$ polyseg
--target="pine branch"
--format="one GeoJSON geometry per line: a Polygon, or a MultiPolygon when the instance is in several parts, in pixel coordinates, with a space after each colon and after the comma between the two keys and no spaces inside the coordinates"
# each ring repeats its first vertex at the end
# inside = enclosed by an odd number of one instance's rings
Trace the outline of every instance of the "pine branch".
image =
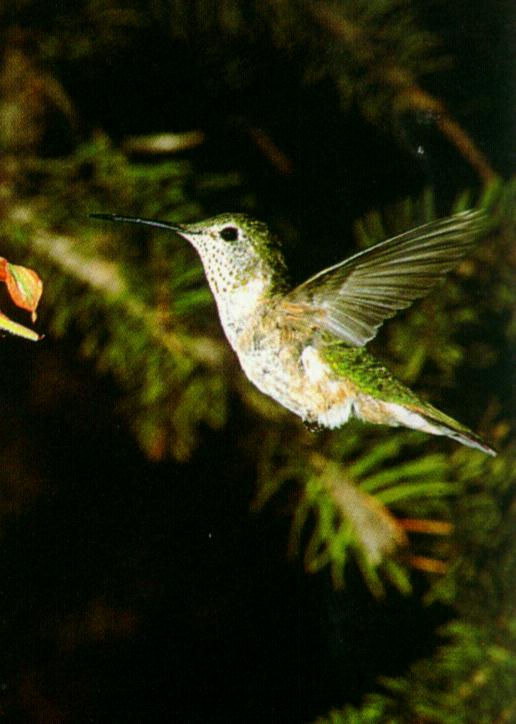
{"type": "MultiPolygon", "coordinates": [[[[345,430],[321,436],[295,438],[290,430],[272,427],[262,445],[262,459],[259,470],[258,491],[255,507],[261,507],[286,483],[297,485],[300,492],[293,517],[290,545],[291,552],[297,551],[301,545],[305,548],[304,558],[307,571],[314,572],[330,565],[335,585],[342,585],[346,566],[351,557],[357,561],[372,591],[377,595],[383,592],[382,578],[389,580],[404,593],[410,590],[408,568],[412,562],[406,555],[410,525],[404,528],[404,519],[413,520],[416,514],[425,518],[446,515],[447,500],[458,491],[444,456],[420,452],[421,437],[418,433],[390,431],[387,438],[378,431],[365,428],[358,423],[348,423],[345,430]]],[[[425,521],[419,519],[420,529],[416,532],[442,536],[445,520],[430,521],[428,529],[420,530],[425,521]]],[[[412,540],[412,552],[427,550],[412,540]]],[[[434,549],[439,556],[446,553],[439,542],[434,549]]]]}
{"type": "MultiPolygon", "coordinates": [[[[145,286],[156,282],[145,265],[135,266],[121,246],[119,262],[108,260],[101,250],[110,237],[96,236],[96,246],[78,242],[70,235],[53,233],[44,227],[37,213],[37,202],[14,203],[6,213],[9,234],[19,242],[24,238],[38,264],[48,264],[49,294],[46,304],[52,308],[53,328],[61,332],[76,325],[84,336],[83,350],[98,361],[100,369],[115,374],[130,403],[128,410],[135,430],[143,446],[153,458],[163,456],[170,448],[180,459],[188,455],[196,441],[196,428],[203,420],[219,426],[224,419],[225,389],[232,385],[257,415],[255,423],[258,430],[264,418],[272,431],[265,449],[270,451],[256,458],[260,469],[260,486],[257,505],[261,505],[287,481],[296,481],[300,494],[292,530],[291,549],[307,538],[305,560],[308,571],[330,564],[336,584],[342,583],[348,557],[356,558],[373,591],[381,593],[383,576],[403,590],[409,589],[407,565],[440,572],[449,553],[447,543],[438,539],[442,533],[429,525],[448,525],[447,501],[455,489],[442,456],[416,452],[422,437],[416,433],[405,433],[352,427],[317,440],[318,452],[314,452],[292,417],[282,412],[278,428],[276,406],[251,389],[240,374],[233,375],[234,360],[224,342],[197,330],[190,331],[179,313],[164,312],[158,297],[145,286]],[[420,521],[426,532],[425,541],[412,540],[410,554],[404,552],[409,525],[404,529],[404,519],[420,521]],[[315,526],[307,525],[315,515],[315,526]],[[130,279],[139,279],[136,287],[130,279]]],[[[377,213],[371,215],[358,226],[362,245],[433,216],[432,198],[428,193],[420,203],[407,203],[390,214],[396,225],[388,230],[377,213]]],[[[446,320],[447,327],[438,327],[442,338],[432,353],[445,370],[454,364],[446,350],[455,333],[445,295],[441,295],[436,320],[446,320]]],[[[431,331],[420,328],[416,311],[398,325],[408,340],[400,347],[409,366],[419,355],[419,344],[431,331]]],[[[167,252],[175,286],[172,308],[181,309],[181,298],[190,298],[180,282],[190,276],[175,246],[167,252]]],[[[490,211],[511,206],[501,192],[489,196],[490,211]]],[[[195,308],[188,301],[184,308],[195,315],[195,308]]],[[[425,449],[436,442],[424,437],[425,449]]],[[[465,294],[458,305],[469,303],[465,294]]],[[[419,374],[424,374],[424,365],[418,364],[419,374]]]]}
{"type": "MultiPolygon", "coordinates": [[[[130,290],[122,272],[121,264],[105,259],[98,255],[90,257],[78,251],[76,240],[68,236],[51,233],[40,228],[31,232],[31,245],[34,253],[46,259],[63,274],[88,288],[90,292],[97,293],[109,304],[120,306],[122,312],[142,326],[149,338],[166,352],[191,358],[193,362],[209,368],[220,369],[225,355],[225,349],[221,342],[206,336],[191,336],[185,333],[179,334],[170,328],[163,320],[160,310],[145,303],[130,290]]],[[[28,225],[33,229],[37,227],[38,221],[32,208],[28,206],[16,205],[9,210],[7,220],[16,225],[28,225]]]]}
{"type": "Polygon", "coordinates": [[[117,242],[115,262],[107,257],[113,257],[113,237],[98,233],[102,229],[88,221],[87,214],[99,204],[89,185],[83,185],[81,169],[86,165],[102,195],[111,192],[118,196],[117,185],[121,186],[125,199],[142,189],[143,213],[154,213],[145,209],[145,199],[150,196],[154,205],[160,192],[177,215],[184,214],[189,204],[184,192],[191,183],[199,198],[235,184],[231,175],[209,179],[201,177],[193,184],[191,167],[183,162],[167,162],[151,167],[130,165],[101,138],[98,143],[79,149],[73,157],[38,164],[33,158],[18,160],[9,167],[12,175],[10,182],[18,191],[3,200],[5,244],[33,260],[47,283],[41,326],[59,335],[74,330],[81,334],[81,351],[95,360],[100,370],[114,376],[124,393],[127,416],[142,446],[152,458],[161,458],[171,453],[181,459],[187,458],[196,443],[196,429],[201,422],[219,428],[225,418],[226,397],[224,375],[227,347],[208,332],[206,324],[194,323],[190,332],[186,320],[201,319],[200,311],[211,301],[206,286],[199,286],[203,274],[195,256],[179,243],[163,235],[149,240],[146,254],[138,256],[133,236],[125,233],[117,242]],[[35,195],[27,180],[35,178],[39,194],[35,195]],[[52,230],[55,225],[70,231],[57,234],[52,230]]]}
{"type": "MultiPolygon", "coordinates": [[[[296,444],[291,433],[270,430],[267,444],[262,446],[266,460],[260,465],[259,488],[256,505],[261,506],[274,495],[283,484],[296,482],[301,491],[293,521],[291,550],[305,545],[305,565],[311,572],[329,564],[336,584],[342,584],[345,567],[350,557],[355,557],[374,593],[383,591],[379,573],[403,590],[407,590],[408,568],[413,567],[434,575],[446,572],[451,549],[448,537],[452,530],[449,506],[450,499],[460,493],[462,483],[454,482],[465,459],[480,460],[471,450],[454,452],[447,462],[442,454],[415,453],[421,438],[417,433],[371,430],[348,423],[342,431],[296,444]],[[410,551],[403,550],[407,532],[411,534],[410,551]],[[317,454],[310,450],[312,445],[317,445],[317,454]]],[[[509,183],[503,190],[499,185],[490,188],[479,203],[492,218],[490,235],[501,234],[495,246],[489,237],[478,241],[477,255],[481,261],[467,260],[455,282],[450,277],[437,297],[428,301],[425,312],[414,308],[401,320],[392,322],[389,340],[390,355],[404,362],[398,366],[402,377],[426,381],[435,364],[440,370],[433,400],[440,399],[443,374],[450,376],[471,355],[465,344],[457,341],[457,328],[487,314],[493,315],[491,294],[486,292],[476,313],[471,307],[480,301],[463,288],[465,280],[484,275],[483,287],[486,291],[493,282],[492,268],[508,251],[492,257],[492,249],[511,243],[510,219],[514,189],[509,183]],[[501,231],[499,224],[502,219],[510,225],[501,231]],[[433,323],[428,325],[429,312],[433,323]]],[[[407,200],[382,216],[374,211],[356,227],[360,241],[365,246],[435,217],[433,195],[428,191],[420,200],[407,200]]],[[[507,431],[502,422],[490,435],[502,444],[507,431]]],[[[443,449],[443,443],[424,437],[424,449],[443,449]]],[[[464,196],[457,200],[454,210],[461,210],[469,200],[464,196]]]]}
{"type": "Polygon", "coordinates": [[[457,617],[440,631],[443,642],[432,657],[416,662],[403,677],[380,679],[381,691],[367,696],[359,709],[348,705],[317,721],[338,724],[424,721],[434,724],[453,724],[458,721],[472,721],[484,723],[512,721],[516,712],[516,694],[514,687],[516,672],[516,609],[513,584],[516,573],[516,543],[514,518],[515,448],[513,443],[499,459],[490,460],[459,450],[454,457],[455,474],[461,486],[461,495],[452,500],[451,511],[455,524],[452,536],[456,559],[444,576],[437,577],[427,600],[439,600],[453,606],[457,617]]]}
{"type": "MultiPolygon", "coordinates": [[[[313,17],[335,38],[344,44],[358,66],[367,69],[371,76],[363,86],[366,91],[377,83],[389,90],[393,96],[387,106],[398,115],[407,110],[424,112],[434,119],[440,131],[450,141],[477,172],[486,186],[497,178],[485,155],[481,152],[463,128],[452,117],[442,101],[434,97],[419,85],[413,72],[406,66],[401,65],[396,57],[386,58],[382,47],[374,44],[371,35],[367,33],[367,23],[360,25],[350,20],[357,17],[356,9],[350,10],[346,5],[332,6],[325,2],[309,2],[307,6],[313,17]]],[[[364,109],[368,107],[366,99],[362,98],[364,109]]],[[[409,36],[413,43],[413,36],[409,36]]],[[[359,87],[358,94],[362,93],[359,87]]]]}
{"type": "MultiPolygon", "coordinates": [[[[264,41],[282,54],[278,60],[291,57],[300,65],[305,82],[310,83],[326,77],[332,79],[343,104],[357,98],[365,117],[383,127],[388,117],[398,117],[406,111],[421,113],[434,120],[441,133],[453,144],[486,184],[497,177],[488,160],[442,102],[423,89],[419,80],[424,74],[434,73],[442,67],[444,61],[436,54],[437,38],[418,26],[412,3],[407,0],[373,3],[366,0],[338,1],[333,3],[290,0],[226,0],[223,4],[214,2],[192,3],[187,0],[178,0],[173,3],[154,3],[148,8],[133,0],[122,7],[116,2],[108,2],[100,14],[96,4],[85,4],[79,13],[62,8],[56,20],[53,10],[46,21],[50,28],[48,37],[43,33],[39,41],[41,55],[47,62],[79,57],[92,58],[106,49],[135,47],[135,30],[167,36],[174,42],[189,42],[196,48],[197,63],[211,75],[215,58],[218,68],[217,81],[233,91],[247,87],[260,68],[251,51],[256,48],[263,50],[264,41]],[[242,63],[241,43],[245,43],[249,59],[242,63]],[[62,25],[63,32],[55,34],[56,21],[62,25]]],[[[252,139],[284,173],[289,173],[290,164],[265,132],[251,126],[249,132],[252,139]]]]}

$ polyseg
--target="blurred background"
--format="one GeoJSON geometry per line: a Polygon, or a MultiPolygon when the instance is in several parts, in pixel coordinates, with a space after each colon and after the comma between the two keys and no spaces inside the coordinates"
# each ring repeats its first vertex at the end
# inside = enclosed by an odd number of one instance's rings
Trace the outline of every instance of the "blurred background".
{"type": "MultiPolygon", "coordinates": [[[[514,400],[514,123],[509,1],[451,3],[398,0],[223,0],[81,0],[75,3],[5,0],[0,9],[0,256],[36,270],[45,283],[36,329],[46,337],[36,344],[13,337],[1,338],[0,435],[0,711],[7,722],[442,722],[516,721],[516,577],[514,400]],[[224,339],[198,259],[173,235],[149,228],[116,227],[87,218],[91,212],[114,212],[188,222],[226,211],[245,212],[266,220],[282,241],[293,284],[378,240],[439,216],[473,206],[487,209],[486,236],[437,292],[385,325],[372,347],[397,375],[440,408],[483,434],[501,453],[494,460],[443,438],[353,424],[333,433],[313,432],[249,385],[224,339]]],[[[1,290],[0,310],[26,325],[27,318],[1,290]]]]}

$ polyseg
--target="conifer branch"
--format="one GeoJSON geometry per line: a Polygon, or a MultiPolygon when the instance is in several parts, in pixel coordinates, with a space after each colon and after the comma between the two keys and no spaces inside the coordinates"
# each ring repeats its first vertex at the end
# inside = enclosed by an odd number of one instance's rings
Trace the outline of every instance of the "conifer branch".
{"type": "MultiPolygon", "coordinates": [[[[225,354],[223,343],[206,336],[190,336],[184,333],[179,335],[163,322],[163,318],[158,308],[153,308],[131,293],[125,281],[119,264],[108,260],[99,255],[88,256],[78,251],[77,241],[71,237],[52,233],[41,228],[34,228],[31,232],[31,245],[35,253],[45,257],[64,274],[89,287],[91,291],[98,293],[111,303],[115,303],[123,309],[124,313],[141,323],[149,336],[159,346],[170,353],[190,356],[194,362],[209,368],[220,368],[225,354]]],[[[8,211],[7,218],[14,223],[32,224],[36,227],[33,210],[28,206],[17,205],[8,211]]]]}
{"type": "Polygon", "coordinates": [[[370,69],[376,81],[394,91],[393,109],[398,113],[409,110],[427,113],[434,119],[442,134],[453,144],[466,160],[475,170],[486,186],[498,177],[486,157],[466,132],[450,114],[442,101],[434,97],[420,86],[412,72],[398,64],[394,59],[388,60],[379,57],[374,44],[369,40],[360,26],[354,23],[327,3],[323,2],[309,2],[307,6],[312,15],[326,30],[343,43],[359,65],[370,69]]]}

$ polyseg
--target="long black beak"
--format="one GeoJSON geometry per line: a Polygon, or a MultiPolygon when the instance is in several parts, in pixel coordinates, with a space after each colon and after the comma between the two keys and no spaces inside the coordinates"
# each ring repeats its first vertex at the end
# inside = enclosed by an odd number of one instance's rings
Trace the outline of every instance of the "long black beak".
{"type": "Polygon", "coordinates": [[[186,228],[179,225],[170,223],[166,221],[126,216],[115,214],[97,213],[89,214],[90,218],[94,218],[116,222],[127,222],[129,223],[147,225],[167,229],[175,232],[192,234],[197,232],[193,232],[186,229],[186,228]]]}

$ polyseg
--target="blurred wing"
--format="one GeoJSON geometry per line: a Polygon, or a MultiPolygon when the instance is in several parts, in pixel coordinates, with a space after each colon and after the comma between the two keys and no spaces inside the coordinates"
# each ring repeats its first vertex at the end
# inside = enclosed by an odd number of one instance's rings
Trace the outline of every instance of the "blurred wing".
{"type": "Polygon", "coordinates": [[[395,315],[398,310],[408,307],[416,299],[422,297],[459,261],[472,245],[483,226],[484,215],[482,211],[466,211],[421,226],[385,241],[317,274],[287,294],[282,303],[282,312],[286,321],[292,324],[316,326],[331,332],[352,346],[363,346],[374,337],[384,320],[395,315]]]}

